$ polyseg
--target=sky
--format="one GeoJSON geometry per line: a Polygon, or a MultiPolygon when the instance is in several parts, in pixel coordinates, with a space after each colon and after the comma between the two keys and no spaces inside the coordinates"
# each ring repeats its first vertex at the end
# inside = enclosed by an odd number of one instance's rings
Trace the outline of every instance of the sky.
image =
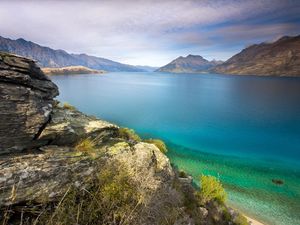
{"type": "Polygon", "coordinates": [[[300,34],[300,0],[178,0],[104,0],[100,1],[92,0],[81,1],[77,0],[0,0],[0,36],[14,39],[21,38],[56,49],[63,49],[70,53],[84,53],[134,65],[162,66],[180,56],[191,54],[200,55],[209,60],[215,59],[220,60],[226,60],[249,45],[262,42],[271,42],[285,35],[295,36],[300,34]]]}

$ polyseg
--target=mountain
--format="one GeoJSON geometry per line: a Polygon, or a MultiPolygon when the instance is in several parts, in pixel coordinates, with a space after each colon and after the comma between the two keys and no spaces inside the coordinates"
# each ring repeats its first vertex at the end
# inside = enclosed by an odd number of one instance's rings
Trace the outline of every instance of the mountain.
{"type": "Polygon", "coordinates": [[[70,66],[84,66],[92,69],[110,71],[118,71],[139,72],[145,70],[130,65],[124,64],[103,58],[88,55],[84,54],[70,54],[63,50],[55,50],[48,47],[41,46],[37,44],[30,41],[27,41],[21,38],[16,40],[12,40],[8,38],[0,37],[0,51],[8,52],[33,59],[33,60],[37,61],[40,67],[50,67],[54,68],[70,66]]]}
{"type": "Polygon", "coordinates": [[[195,55],[189,55],[185,57],[181,56],[174,60],[168,64],[162,67],[155,71],[162,72],[185,73],[190,73],[205,72],[209,70],[211,68],[223,62],[214,60],[210,61],[209,61],[205,59],[201,56],[195,55]]]}
{"type": "Polygon", "coordinates": [[[266,43],[256,44],[249,47],[243,50],[239,53],[235,55],[221,65],[218,65],[212,69],[213,72],[220,73],[230,74],[245,75],[259,75],[266,76],[270,75],[281,76],[300,76],[300,34],[299,36],[291,37],[285,36],[272,43],[266,43]]]}

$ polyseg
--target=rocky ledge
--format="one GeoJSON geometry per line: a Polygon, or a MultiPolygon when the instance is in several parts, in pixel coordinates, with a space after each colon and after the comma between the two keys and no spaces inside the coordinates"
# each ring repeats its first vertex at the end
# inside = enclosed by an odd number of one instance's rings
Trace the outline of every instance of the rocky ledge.
{"type": "Polygon", "coordinates": [[[58,104],[53,99],[58,93],[57,86],[43,74],[33,61],[13,55],[0,53],[0,168],[0,224],[135,224],[158,224],[240,224],[233,221],[235,216],[225,205],[215,202],[200,205],[191,178],[180,178],[177,172],[171,166],[168,158],[153,144],[145,143],[129,130],[123,130],[115,125],[81,113],[71,106],[58,104]]]}

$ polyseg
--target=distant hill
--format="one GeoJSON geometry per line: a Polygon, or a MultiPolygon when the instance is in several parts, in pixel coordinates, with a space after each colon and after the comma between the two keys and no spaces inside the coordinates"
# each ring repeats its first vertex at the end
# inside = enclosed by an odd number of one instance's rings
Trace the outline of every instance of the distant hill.
{"type": "Polygon", "coordinates": [[[67,67],[56,68],[52,68],[46,67],[42,68],[42,71],[47,75],[66,75],[83,74],[102,74],[106,72],[102,70],[95,70],[82,66],[69,66],[67,67]]]}
{"type": "Polygon", "coordinates": [[[261,75],[266,76],[270,75],[283,76],[300,76],[300,34],[299,36],[291,37],[285,36],[276,41],[272,43],[266,43],[256,44],[249,47],[243,50],[239,53],[235,55],[225,62],[224,63],[213,68],[212,71],[218,73],[232,74],[245,75],[261,75]]]}
{"type": "Polygon", "coordinates": [[[0,51],[8,52],[33,59],[38,62],[39,67],[45,67],[56,68],[70,66],[84,66],[92,69],[110,71],[120,71],[137,72],[145,70],[130,65],[124,64],[103,58],[88,55],[84,54],[70,54],[63,50],[55,50],[48,47],[41,46],[37,44],[30,41],[27,41],[21,38],[16,40],[12,40],[8,38],[0,37],[0,51]]]}
{"type": "Polygon", "coordinates": [[[138,65],[134,66],[136,67],[143,70],[147,72],[153,72],[159,68],[159,67],[145,66],[138,65]]]}
{"type": "Polygon", "coordinates": [[[205,72],[209,70],[211,68],[223,62],[221,61],[217,61],[215,60],[209,61],[198,55],[189,55],[185,57],[181,56],[174,60],[168,64],[162,67],[155,71],[162,72],[185,73],[190,73],[205,72]]]}

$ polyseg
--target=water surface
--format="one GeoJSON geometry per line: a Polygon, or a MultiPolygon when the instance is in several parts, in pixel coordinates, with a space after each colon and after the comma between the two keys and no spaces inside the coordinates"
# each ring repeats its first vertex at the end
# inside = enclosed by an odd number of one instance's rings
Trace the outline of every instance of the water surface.
{"type": "Polygon", "coordinates": [[[180,168],[184,169],[197,179],[200,173],[215,175],[219,177],[229,195],[228,203],[233,206],[262,221],[269,224],[292,225],[300,224],[300,79],[294,78],[283,78],[248,76],[236,76],[209,74],[126,73],[111,73],[104,75],[52,76],[52,80],[59,86],[60,92],[59,100],[71,103],[82,111],[112,122],[135,129],[143,137],[157,137],[166,141],[170,149],[168,154],[172,162],[180,168]],[[276,185],[272,183],[272,179],[283,179],[284,185],[276,185]]]}

